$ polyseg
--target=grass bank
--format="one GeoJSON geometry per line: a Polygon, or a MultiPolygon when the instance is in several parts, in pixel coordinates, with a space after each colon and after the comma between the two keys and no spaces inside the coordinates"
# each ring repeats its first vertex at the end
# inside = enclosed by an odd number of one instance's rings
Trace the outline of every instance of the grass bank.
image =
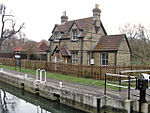
{"type": "MultiPolygon", "coordinates": [[[[55,73],[53,73],[47,72],[47,77],[56,79],[58,80],[62,80],[75,83],[89,85],[89,86],[104,87],[105,85],[105,81],[103,80],[96,80],[84,78],[78,77],[76,76],[66,75],[55,73]]],[[[34,75],[36,74],[35,70],[27,69],[22,68],[21,71],[25,73],[33,74],[34,75]]],[[[15,67],[3,65],[1,65],[1,68],[7,68],[5,69],[15,70],[15,67]]],[[[109,88],[114,89],[118,89],[117,87],[107,86],[109,88]]],[[[17,68],[16,71],[19,71],[19,68],[17,68]]],[[[110,81],[109,82],[110,84],[110,81]]]]}

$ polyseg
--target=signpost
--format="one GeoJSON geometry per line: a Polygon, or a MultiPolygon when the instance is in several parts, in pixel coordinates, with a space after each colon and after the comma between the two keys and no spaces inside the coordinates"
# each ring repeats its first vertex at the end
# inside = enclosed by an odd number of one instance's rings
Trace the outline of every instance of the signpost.
{"type": "Polygon", "coordinates": [[[21,55],[15,55],[15,69],[16,71],[16,66],[19,66],[20,70],[21,73],[21,55]]]}

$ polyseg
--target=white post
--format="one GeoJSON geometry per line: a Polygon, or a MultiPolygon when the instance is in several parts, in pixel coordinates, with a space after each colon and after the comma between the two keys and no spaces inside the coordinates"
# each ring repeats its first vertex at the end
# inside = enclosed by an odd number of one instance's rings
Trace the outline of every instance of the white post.
{"type": "Polygon", "coordinates": [[[3,68],[1,68],[1,73],[3,70],[3,68]]]}
{"type": "Polygon", "coordinates": [[[40,70],[41,69],[36,69],[36,81],[41,81],[41,78],[40,80],[38,76],[40,75],[38,74],[40,70]]]}
{"type": "Polygon", "coordinates": [[[46,72],[45,70],[41,70],[40,73],[40,79],[42,83],[42,73],[43,71],[45,75],[45,78],[44,76],[45,80],[43,82],[46,82],[46,72]]]}
{"type": "Polygon", "coordinates": [[[60,88],[62,88],[62,82],[59,82],[60,88]]]}
{"type": "Polygon", "coordinates": [[[43,82],[46,82],[46,70],[45,73],[45,81],[43,82]]]}
{"type": "Polygon", "coordinates": [[[42,82],[42,69],[40,72],[40,82],[42,82]]]}
{"type": "Polygon", "coordinates": [[[27,78],[27,74],[25,74],[25,80],[27,78]]]}

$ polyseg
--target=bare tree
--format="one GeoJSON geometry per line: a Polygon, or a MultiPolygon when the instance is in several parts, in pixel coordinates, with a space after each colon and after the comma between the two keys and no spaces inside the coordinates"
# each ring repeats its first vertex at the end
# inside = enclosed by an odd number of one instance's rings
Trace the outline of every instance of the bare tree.
{"type": "Polygon", "coordinates": [[[12,36],[14,35],[19,32],[21,32],[19,31],[23,28],[24,24],[24,23],[21,25],[20,26],[17,30],[15,29],[16,25],[15,21],[13,19],[13,15],[10,15],[6,14],[6,6],[4,4],[0,4],[0,9],[1,23],[2,26],[1,27],[0,42],[0,50],[1,52],[2,42],[6,39],[14,37],[12,36]],[[10,28],[8,28],[10,29],[6,28],[6,24],[10,23],[8,24],[10,24],[10,28]]]}
{"type": "Polygon", "coordinates": [[[19,32],[18,34],[13,36],[13,38],[8,38],[4,40],[2,44],[1,51],[3,51],[3,53],[6,53],[13,52],[13,50],[14,50],[16,46],[22,45],[28,40],[26,36],[23,32],[19,32]]]}
{"type": "Polygon", "coordinates": [[[147,30],[144,26],[140,24],[136,25],[127,24],[125,25],[120,27],[120,32],[126,34],[127,37],[129,41],[132,52],[131,53],[131,58],[132,62],[140,63],[145,64],[150,64],[149,55],[150,57],[150,49],[149,30],[147,30]]]}
{"type": "Polygon", "coordinates": [[[29,61],[32,54],[36,55],[37,43],[33,41],[28,40],[28,41],[24,43],[23,49],[27,55],[27,58],[29,61]]]}
{"type": "Polygon", "coordinates": [[[147,31],[146,29],[143,25],[139,24],[138,25],[124,24],[126,25],[120,26],[120,32],[126,34],[126,36],[130,39],[140,39],[145,40],[149,39],[148,29],[147,31]]]}

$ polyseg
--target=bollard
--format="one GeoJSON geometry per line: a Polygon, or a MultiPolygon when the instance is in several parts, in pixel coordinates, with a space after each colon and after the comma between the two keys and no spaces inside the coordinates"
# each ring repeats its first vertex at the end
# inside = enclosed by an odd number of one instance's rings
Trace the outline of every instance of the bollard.
{"type": "Polygon", "coordinates": [[[40,71],[40,69],[36,69],[36,81],[41,81],[41,80],[38,76],[40,75],[38,74],[40,71]]]}
{"type": "Polygon", "coordinates": [[[46,70],[45,73],[45,78],[44,82],[46,82],[46,70]]]}
{"type": "Polygon", "coordinates": [[[46,81],[46,71],[45,70],[41,70],[40,73],[40,82],[47,82],[46,81]],[[43,81],[42,80],[42,72],[44,72],[44,76],[45,80],[43,81]]]}
{"type": "Polygon", "coordinates": [[[62,82],[59,82],[60,88],[62,88],[62,82]]]}
{"type": "Polygon", "coordinates": [[[1,68],[1,73],[3,70],[3,68],[1,68]]]}
{"type": "Polygon", "coordinates": [[[25,80],[27,78],[27,74],[25,74],[25,80]]]}

